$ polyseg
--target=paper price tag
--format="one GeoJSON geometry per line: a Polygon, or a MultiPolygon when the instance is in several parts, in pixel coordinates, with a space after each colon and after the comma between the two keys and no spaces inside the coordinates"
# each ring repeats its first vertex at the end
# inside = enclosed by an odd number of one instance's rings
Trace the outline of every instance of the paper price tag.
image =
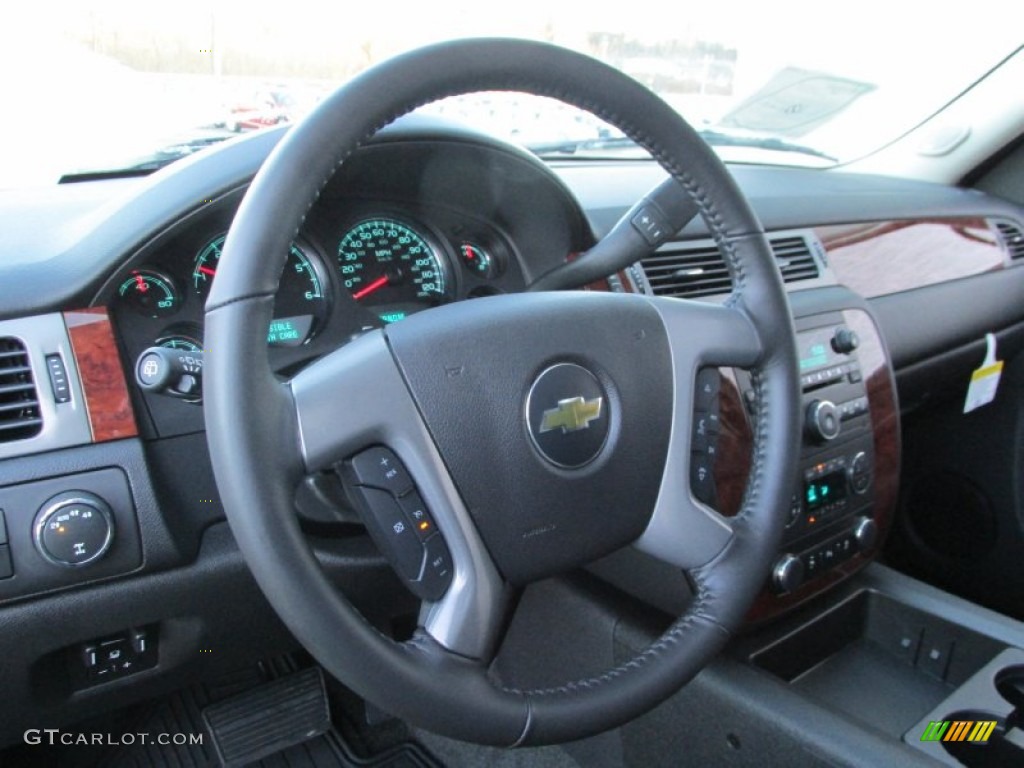
{"type": "Polygon", "coordinates": [[[994,335],[990,333],[986,334],[987,350],[986,357],[981,366],[972,373],[964,407],[965,414],[990,403],[995,399],[1004,363],[996,358],[996,341],[994,335]]]}

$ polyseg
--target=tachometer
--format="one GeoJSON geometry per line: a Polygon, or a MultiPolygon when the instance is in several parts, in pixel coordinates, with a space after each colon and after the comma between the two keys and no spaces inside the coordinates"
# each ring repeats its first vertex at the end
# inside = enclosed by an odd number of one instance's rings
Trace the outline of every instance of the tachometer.
{"type": "Polygon", "coordinates": [[[409,225],[392,218],[379,217],[361,220],[344,233],[338,247],[338,263],[342,281],[355,300],[369,306],[386,322],[400,319],[408,313],[443,302],[449,297],[450,287],[445,262],[428,240],[409,225]]]}
{"type": "MultiPolygon", "coordinates": [[[[316,334],[326,317],[329,309],[323,276],[314,258],[294,242],[290,248],[287,262],[275,297],[273,321],[268,332],[268,344],[282,346],[297,346],[309,340],[316,334]]],[[[220,235],[206,244],[195,257],[191,278],[195,292],[205,299],[209,292],[226,239],[226,235],[220,235]]]]}

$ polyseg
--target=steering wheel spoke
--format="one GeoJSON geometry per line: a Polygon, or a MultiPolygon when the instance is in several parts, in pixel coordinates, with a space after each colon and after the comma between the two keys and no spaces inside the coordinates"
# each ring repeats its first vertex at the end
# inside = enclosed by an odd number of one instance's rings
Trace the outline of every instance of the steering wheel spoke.
{"type": "MultiPolygon", "coordinates": [[[[378,331],[364,336],[303,370],[290,381],[301,452],[307,473],[339,466],[347,459],[374,445],[395,454],[398,466],[384,467],[384,471],[406,472],[415,488],[396,487],[404,502],[418,493],[438,529],[424,544],[424,575],[431,566],[429,559],[445,550],[450,554],[452,575],[441,599],[423,602],[420,619],[423,629],[443,648],[469,658],[487,658],[492,650],[503,619],[507,589],[483,543],[402,378],[382,334],[378,331]],[[339,383],[344,382],[344,396],[339,396],[339,383]]],[[[400,522],[387,524],[401,527],[401,532],[381,531],[379,535],[388,534],[415,542],[417,521],[404,514],[403,505],[391,505],[400,522]]],[[[369,488],[367,492],[388,500],[391,488],[369,488]]],[[[383,540],[382,544],[394,551],[394,543],[383,540]]],[[[389,483],[381,472],[379,486],[389,483]]]]}
{"type": "Polygon", "coordinates": [[[697,372],[703,368],[722,366],[748,367],[756,364],[763,354],[763,347],[749,318],[738,307],[675,299],[662,298],[652,300],[667,328],[672,360],[674,388],[672,426],[665,469],[655,508],[647,528],[636,543],[637,548],[683,569],[691,569],[708,563],[725,547],[732,535],[731,523],[700,499],[695,486],[710,486],[713,469],[709,462],[701,461],[698,445],[707,426],[701,401],[696,392],[697,372]]]}

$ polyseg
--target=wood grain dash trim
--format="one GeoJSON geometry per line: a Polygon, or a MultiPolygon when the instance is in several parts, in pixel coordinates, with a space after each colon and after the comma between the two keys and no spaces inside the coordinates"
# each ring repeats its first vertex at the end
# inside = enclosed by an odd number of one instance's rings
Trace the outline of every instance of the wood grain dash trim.
{"type": "Polygon", "coordinates": [[[1003,269],[1006,261],[998,236],[983,218],[945,218],[883,221],[815,228],[815,232],[825,248],[831,268],[840,282],[866,298],[871,298],[1003,269]]]}
{"type": "Polygon", "coordinates": [[[136,436],[138,432],[120,359],[109,317],[105,308],[91,308],[63,313],[84,394],[94,443],[136,436]]]}

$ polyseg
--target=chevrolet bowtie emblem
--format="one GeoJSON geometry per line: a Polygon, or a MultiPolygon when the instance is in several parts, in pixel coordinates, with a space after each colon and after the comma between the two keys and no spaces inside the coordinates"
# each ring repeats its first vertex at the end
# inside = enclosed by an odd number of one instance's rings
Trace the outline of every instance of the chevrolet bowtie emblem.
{"type": "Polygon", "coordinates": [[[541,434],[560,428],[563,433],[577,431],[588,428],[591,421],[601,417],[603,398],[599,397],[586,401],[582,396],[572,398],[559,400],[556,408],[544,410],[539,430],[541,434]]]}

